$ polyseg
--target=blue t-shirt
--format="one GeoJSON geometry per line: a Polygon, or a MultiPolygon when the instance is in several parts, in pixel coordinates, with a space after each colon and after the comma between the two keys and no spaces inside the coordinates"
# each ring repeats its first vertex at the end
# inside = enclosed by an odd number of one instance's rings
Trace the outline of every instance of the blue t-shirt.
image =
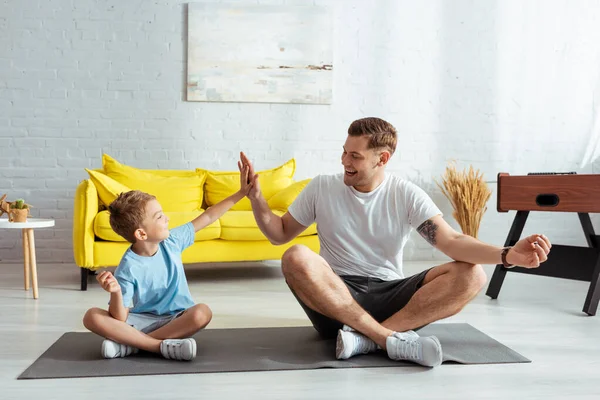
{"type": "Polygon", "coordinates": [[[124,255],[114,275],[121,287],[123,298],[124,307],[133,307],[129,312],[138,313],[149,313],[157,315],[170,315],[192,307],[194,303],[187,282],[181,257],[182,251],[194,243],[194,228],[191,222],[171,230],[169,237],[160,243],[157,252],[151,257],[138,255],[129,248],[124,255]]]}

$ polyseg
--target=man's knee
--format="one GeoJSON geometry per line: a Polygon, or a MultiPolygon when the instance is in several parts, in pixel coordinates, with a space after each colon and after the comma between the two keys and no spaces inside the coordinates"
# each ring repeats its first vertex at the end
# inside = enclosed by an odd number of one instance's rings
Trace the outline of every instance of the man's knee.
{"type": "Polygon", "coordinates": [[[304,274],[302,275],[308,274],[309,265],[308,261],[310,258],[312,251],[307,246],[301,245],[293,245],[287,250],[285,252],[282,257],[282,271],[285,277],[287,278],[293,275],[304,274]]]}
{"type": "Polygon", "coordinates": [[[474,264],[458,262],[456,264],[459,279],[464,283],[464,289],[472,293],[477,293],[486,285],[487,281],[487,276],[481,264],[474,264]]]}

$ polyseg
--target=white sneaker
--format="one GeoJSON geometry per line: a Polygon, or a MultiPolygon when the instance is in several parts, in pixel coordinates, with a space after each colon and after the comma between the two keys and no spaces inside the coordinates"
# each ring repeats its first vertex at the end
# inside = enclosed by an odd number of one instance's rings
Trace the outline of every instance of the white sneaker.
{"type": "Polygon", "coordinates": [[[412,361],[421,365],[429,367],[434,367],[439,366],[442,362],[442,349],[439,340],[434,336],[420,337],[415,331],[409,331],[405,332],[395,332],[386,339],[387,352],[390,359],[397,360],[405,360],[412,361]]]}
{"type": "Polygon", "coordinates": [[[345,324],[344,327],[338,331],[338,334],[336,344],[336,359],[346,359],[359,354],[367,354],[378,350],[378,345],[370,339],[348,327],[350,330],[346,330],[345,324]]]}
{"type": "Polygon", "coordinates": [[[189,361],[195,358],[197,346],[195,340],[192,338],[187,338],[183,339],[166,339],[161,342],[160,347],[160,352],[166,359],[181,360],[189,361]]]}
{"type": "Polygon", "coordinates": [[[131,346],[120,344],[109,339],[105,339],[102,344],[101,352],[103,357],[109,359],[123,357],[125,357],[129,355],[138,353],[139,349],[131,346]]]}

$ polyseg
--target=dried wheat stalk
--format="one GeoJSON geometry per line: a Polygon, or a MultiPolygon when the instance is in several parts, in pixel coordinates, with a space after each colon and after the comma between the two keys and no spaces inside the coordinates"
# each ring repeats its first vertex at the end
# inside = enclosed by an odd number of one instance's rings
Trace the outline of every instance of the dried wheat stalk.
{"type": "Polygon", "coordinates": [[[464,234],[477,238],[481,220],[487,209],[486,204],[491,195],[491,191],[483,178],[483,174],[478,170],[474,170],[471,165],[467,173],[466,169],[461,172],[457,171],[454,161],[446,168],[445,173],[442,177],[442,186],[436,181],[437,185],[450,202],[454,210],[453,216],[460,226],[464,234]]]}

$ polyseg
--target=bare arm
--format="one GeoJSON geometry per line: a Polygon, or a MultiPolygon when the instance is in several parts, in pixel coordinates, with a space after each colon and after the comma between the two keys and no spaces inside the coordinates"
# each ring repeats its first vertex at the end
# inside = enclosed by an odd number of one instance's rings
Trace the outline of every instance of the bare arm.
{"type": "Polygon", "coordinates": [[[238,164],[240,170],[248,170],[247,174],[249,187],[247,195],[251,202],[253,213],[258,226],[262,232],[272,244],[279,245],[287,243],[296,237],[307,228],[298,222],[287,212],[281,217],[272,212],[262,194],[260,187],[259,176],[254,171],[252,164],[245,154],[241,151],[240,156],[240,161],[238,164]]]}
{"type": "Polygon", "coordinates": [[[129,313],[129,308],[123,306],[122,292],[120,290],[117,292],[112,292],[110,298],[110,303],[108,313],[114,318],[121,321],[126,321],[129,313]]]}
{"type": "MultiPolygon", "coordinates": [[[[454,260],[475,264],[498,264],[502,263],[501,253],[503,248],[484,243],[470,236],[455,231],[441,216],[437,215],[421,224],[417,230],[426,241],[454,260]]],[[[540,263],[546,260],[551,247],[549,240],[543,235],[532,235],[518,242],[507,254],[507,261],[511,264],[527,267],[538,267],[540,263]]]]}
{"type": "Polygon", "coordinates": [[[296,237],[308,227],[301,224],[294,219],[288,211],[281,217],[273,213],[261,193],[258,198],[251,199],[252,208],[255,219],[260,229],[270,242],[275,245],[279,245],[287,243],[296,237]]]}
{"type": "Polygon", "coordinates": [[[110,302],[108,312],[114,318],[121,321],[126,321],[129,312],[129,308],[123,306],[123,300],[121,288],[117,280],[110,271],[106,270],[98,274],[96,279],[104,290],[110,293],[110,302]]]}
{"type": "Polygon", "coordinates": [[[192,222],[195,232],[200,230],[213,223],[238,202],[247,195],[252,187],[252,183],[249,177],[250,167],[242,165],[242,163],[238,161],[238,167],[240,171],[240,190],[227,198],[209,208],[203,213],[194,219],[192,222]]]}
{"type": "Polygon", "coordinates": [[[204,212],[193,220],[192,219],[192,223],[196,232],[215,222],[219,218],[246,195],[243,192],[239,191],[234,194],[230,196],[218,203],[209,208],[204,212]]]}

